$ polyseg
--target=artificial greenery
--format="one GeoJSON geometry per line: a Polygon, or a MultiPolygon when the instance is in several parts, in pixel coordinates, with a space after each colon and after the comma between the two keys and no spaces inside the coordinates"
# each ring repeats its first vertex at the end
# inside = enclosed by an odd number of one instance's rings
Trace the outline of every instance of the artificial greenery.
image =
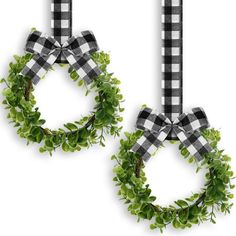
{"type": "Polygon", "coordinates": [[[229,164],[231,158],[227,155],[225,155],[223,150],[219,150],[217,146],[220,139],[220,132],[214,129],[206,129],[201,134],[206,138],[213,148],[212,152],[205,155],[203,160],[200,164],[195,161],[194,157],[190,156],[188,150],[182,145],[178,146],[183,157],[187,159],[191,163],[197,163],[197,172],[202,168],[207,169],[206,180],[205,186],[200,191],[185,199],[181,199],[174,202],[174,204],[166,207],[161,206],[156,204],[156,197],[152,195],[151,189],[147,183],[144,170],[144,164],[141,157],[129,150],[143,134],[142,130],[132,133],[125,133],[127,140],[121,140],[121,145],[119,153],[111,158],[117,162],[114,171],[116,175],[114,180],[119,188],[118,194],[128,205],[128,209],[132,214],[138,216],[138,221],[141,219],[151,220],[150,228],[153,229],[159,228],[161,232],[170,224],[175,228],[183,229],[188,228],[195,224],[199,224],[205,221],[210,221],[215,224],[216,212],[229,213],[233,204],[229,200],[233,198],[233,194],[229,191],[235,187],[231,182],[234,175],[229,164]]]}
{"type": "Polygon", "coordinates": [[[8,117],[17,129],[17,133],[29,143],[33,142],[40,143],[40,152],[49,152],[50,154],[58,148],[62,147],[63,151],[68,152],[80,151],[84,147],[88,147],[93,144],[100,143],[104,147],[104,135],[109,134],[113,136],[119,135],[121,128],[118,123],[122,121],[122,117],[118,114],[124,110],[119,106],[123,98],[118,87],[120,81],[111,74],[107,72],[107,67],[111,61],[109,55],[103,52],[102,52],[92,54],[92,58],[99,66],[103,73],[92,81],[93,82],[87,87],[75,71],[71,69],[68,70],[71,79],[77,83],[79,87],[84,86],[87,96],[91,90],[96,92],[94,111],[90,114],[77,121],[65,124],[64,127],[57,130],[52,130],[45,127],[46,120],[42,119],[39,109],[36,106],[36,101],[33,94],[34,88],[32,80],[20,74],[21,70],[25,67],[26,63],[32,58],[32,54],[27,54],[23,56],[14,56],[15,61],[10,63],[9,74],[7,78],[0,81],[6,84],[6,87],[3,92],[5,98],[3,103],[9,112],[8,117]]]}

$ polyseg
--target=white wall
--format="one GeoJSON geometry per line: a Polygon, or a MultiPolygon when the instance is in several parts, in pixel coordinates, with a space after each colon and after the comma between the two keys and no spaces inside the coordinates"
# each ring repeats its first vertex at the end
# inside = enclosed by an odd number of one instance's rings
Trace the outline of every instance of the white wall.
{"type": "MultiPolygon", "coordinates": [[[[37,145],[26,146],[25,141],[18,138],[13,127],[9,125],[5,117],[6,113],[1,105],[0,113],[0,235],[7,236],[23,235],[28,236],[103,235],[107,236],[134,235],[138,236],[157,235],[148,229],[148,222],[136,223],[136,218],[130,215],[117,196],[112,177],[113,163],[109,158],[119,148],[119,140],[107,137],[107,148],[101,148],[97,146],[79,153],[71,154],[55,153],[53,157],[37,153],[37,145]]],[[[125,97],[124,130],[132,132],[140,105],[145,104],[151,107],[160,109],[160,2],[155,0],[98,0],[74,0],[74,33],[87,29],[93,29],[102,50],[111,52],[112,63],[110,68],[122,82],[122,91],[125,97]]],[[[235,84],[236,0],[191,0],[184,3],[184,107],[204,106],[212,126],[222,130],[222,146],[233,159],[232,165],[236,165],[235,136],[235,84]]],[[[28,32],[33,27],[50,34],[50,23],[49,0],[10,0],[1,2],[0,27],[0,73],[1,77],[6,76],[8,64],[14,54],[22,54],[28,32]]],[[[58,69],[38,84],[35,94],[42,114],[47,120],[50,127],[58,127],[62,124],[88,112],[92,107],[93,101],[91,97],[85,98],[82,91],[69,81],[65,71],[58,69]]],[[[169,147],[161,152],[158,157],[153,159],[147,164],[146,171],[154,193],[158,195],[160,203],[167,204],[177,198],[184,197],[197,190],[203,185],[203,174],[196,175],[193,167],[179,158],[176,147],[169,147]]],[[[234,207],[231,215],[218,217],[217,225],[207,224],[181,232],[169,228],[164,235],[220,235],[231,232],[234,228],[236,212],[234,207]]]]}

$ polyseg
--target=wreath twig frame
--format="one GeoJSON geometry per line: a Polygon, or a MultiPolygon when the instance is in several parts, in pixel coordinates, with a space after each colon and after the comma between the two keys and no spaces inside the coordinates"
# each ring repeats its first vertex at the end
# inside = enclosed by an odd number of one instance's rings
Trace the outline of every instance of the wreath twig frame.
{"type": "Polygon", "coordinates": [[[15,61],[10,63],[9,73],[8,77],[1,80],[1,83],[5,83],[6,87],[3,92],[5,98],[3,103],[8,111],[8,117],[17,129],[17,132],[21,137],[26,139],[28,144],[34,142],[41,144],[40,153],[49,152],[51,156],[53,152],[60,147],[64,152],[72,152],[79,151],[83,148],[87,148],[92,145],[98,143],[104,147],[105,134],[109,134],[113,136],[119,136],[122,127],[118,125],[122,121],[122,117],[118,114],[124,110],[120,105],[123,99],[118,86],[121,82],[106,70],[110,62],[110,56],[103,52],[97,52],[92,54],[92,58],[99,66],[102,72],[100,76],[96,77],[91,84],[85,86],[84,81],[80,79],[76,71],[69,69],[68,71],[71,79],[77,83],[79,87],[84,86],[87,96],[91,90],[96,92],[94,111],[77,121],[65,124],[64,127],[57,130],[52,130],[44,126],[47,120],[41,118],[40,110],[36,106],[36,101],[33,94],[34,88],[31,78],[19,74],[25,66],[31,59],[33,54],[27,54],[23,56],[14,56],[15,61]]]}
{"type": "Polygon", "coordinates": [[[198,192],[187,198],[175,201],[174,204],[165,207],[156,204],[157,197],[152,196],[152,192],[150,187],[147,183],[147,179],[145,175],[143,158],[140,155],[130,150],[137,140],[143,135],[143,131],[137,131],[133,133],[125,133],[126,140],[122,139],[119,153],[111,158],[117,162],[114,168],[115,175],[114,180],[119,189],[118,194],[128,206],[128,210],[134,215],[138,217],[138,221],[142,219],[151,221],[150,229],[158,229],[162,232],[170,224],[175,228],[181,229],[190,228],[195,224],[199,224],[206,221],[216,223],[216,212],[221,212],[225,214],[229,213],[232,206],[231,200],[234,196],[230,191],[236,187],[232,183],[232,179],[234,178],[234,174],[229,164],[231,159],[228,155],[224,154],[224,150],[218,149],[218,144],[220,140],[220,132],[214,129],[207,129],[201,132],[213,149],[213,151],[204,155],[204,159],[200,163],[196,162],[194,157],[190,155],[187,149],[181,143],[179,147],[181,155],[191,163],[197,163],[197,172],[204,168],[209,170],[205,177],[206,181],[205,186],[198,192]]]}

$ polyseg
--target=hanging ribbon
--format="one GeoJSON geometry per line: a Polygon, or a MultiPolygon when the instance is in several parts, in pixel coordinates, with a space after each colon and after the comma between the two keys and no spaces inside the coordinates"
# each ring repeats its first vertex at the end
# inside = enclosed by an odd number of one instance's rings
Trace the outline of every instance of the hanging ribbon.
{"type": "Polygon", "coordinates": [[[62,54],[66,60],[71,66],[78,74],[87,84],[91,83],[94,78],[95,77],[101,74],[101,70],[100,70],[95,62],[91,59],[90,54],[99,50],[94,34],[90,31],[85,31],[81,32],[79,36],[70,38],[62,45],[52,37],[45,35],[38,31],[33,31],[28,38],[26,46],[26,51],[34,54],[34,56],[26,65],[21,74],[28,77],[32,79],[34,84],[37,84],[39,81],[47,72],[56,61],[62,54]]]}
{"type": "MultiPolygon", "coordinates": [[[[72,0],[51,0],[51,22],[52,36],[62,45],[68,40],[72,37],[72,0]]],[[[55,62],[60,63],[67,63],[66,59],[64,57],[62,53],[55,62]]]]}
{"type": "Polygon", "coordinates": [[[144,135],[139,139],[133,147],[132,151],[141,155],[144,160],[146,161],[151,157],[167,138],[170,132],[174,132],[180,141],[187,149],[191,155],[195,157],[197,161],[202,160],[204,154],[212,151],[211,147],[207,141],[201,134],[201,130],[210,127],[205,113],[202,108],[196,108],[192,109],[192,113],[184,113],[177,118],[174,122],[171,122],[170,119],[163,114],[156,114],[149,108],[144,108],[140,113],[137,120],[137,128],[144,131],[144,135]]]}
{"type": "MultiPolygon", "coordinates": [[[[183,21],[183,5],[182,0],[162,0],[162,111],[172,122],[183,113],[183,21]]],[[[168,140],[174,140],[178,139],[174,132],[170,132],[168,136],[168,140]]]]}

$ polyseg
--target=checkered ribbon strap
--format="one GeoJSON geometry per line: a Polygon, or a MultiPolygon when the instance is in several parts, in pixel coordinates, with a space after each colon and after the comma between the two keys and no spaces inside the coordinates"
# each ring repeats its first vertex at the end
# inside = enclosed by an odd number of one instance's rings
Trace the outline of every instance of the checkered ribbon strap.
{"type": "MultiPolygon", "coordinates": [[[[72,36],[72,0],[51,0],[51,14],[52,16],[51,21],[52,36],[62,45],[72,36]]],[[[64,57],[62,53],[57,59],[56,62],[61,63],[67,63],[66,59],[64,57]]]]}
{"type": "Polygon", "coordinates": [[[95,62],[91,58],[89,54],[99,50],[95,37],[91,31],[85,31],[81,32],[79,36],[70,38],[62,45],[52,37],[45,35],[38,31],[33,31],[28,38],[26,46],[26,51],[34,54],[34,56],[26,65],[21,74],[28,77],[32,79],[34,84],[37,84],[39,81],[46,73],[56,61],[61,54],[65,57],[67,61],[71,66],[78,74],[87,84],[91,83],[94,78],[95,77],[101,74],[101,71],[95,62]]]}
{"type": "Polygon", "coordinates": [[[157,150],[168,137],[169,133],[173,131],[180,141],[188,150],[191,155],[195,157],[197,161],[202,160],[204,154],[212,151],[211,147],[204,137],[201,135],[200,131],[210,126],[209,125],[205,112],[202,108],[196,108],[192,109],[192,113],[183,113],[173,122],[166,116],[163,114],[155,114],[152,109],[148,108],[144,108],[140,113],[137,120],[137,128],[144,131],[144,135],[140,138],[132,148],[132,151],[141,155],[146,162],[157,150]]]}
{"type": "MultiPolygon", "coordinates": [[[[162,72],[163,76],[162,83],[162,101],[163,113],[172,121],[173,121],[182,114],[183,101],[182,80],[183,55],[182,51],[183,45],[183,26],[182,21],[183,9],[182,0],[162,0],[162,56],[163,60],[162,65],[162,72]]],[[[168,139],[173,140],[178,139],[173,131],[169,133],[168,139]]]]}

